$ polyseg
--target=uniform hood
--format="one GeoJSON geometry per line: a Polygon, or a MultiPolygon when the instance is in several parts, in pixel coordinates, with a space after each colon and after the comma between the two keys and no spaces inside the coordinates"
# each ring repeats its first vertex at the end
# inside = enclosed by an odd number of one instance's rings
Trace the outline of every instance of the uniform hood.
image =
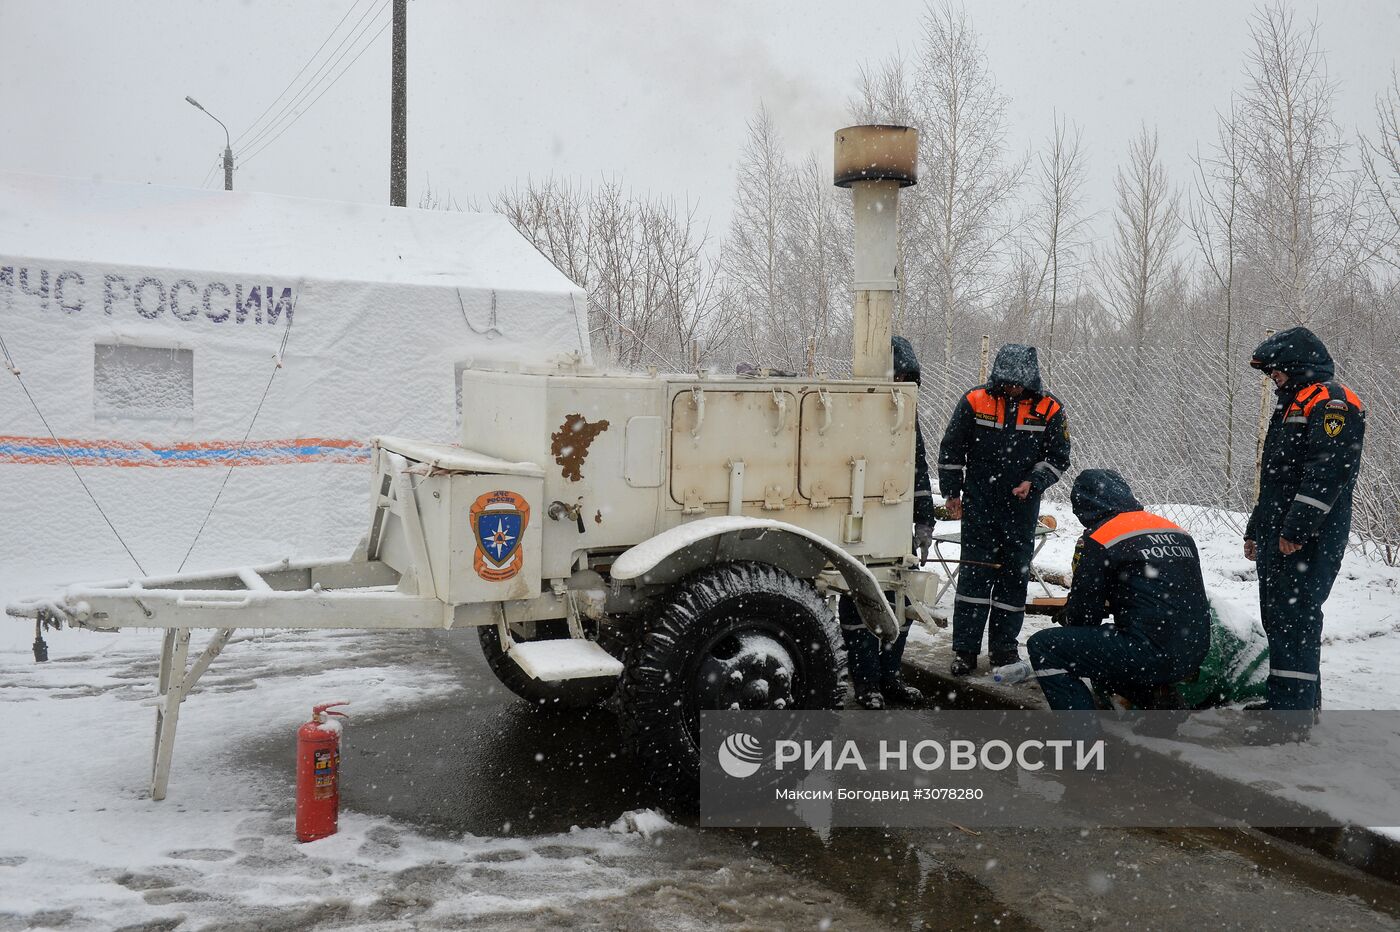
{"type": "Polygon", "coordinates": [[[1142,510],[1143,506],[1134,496],[1128,483],[1118,472],[1108,469],[1086,469],[1079,473],[1074,483],[1071,494],[1071,504],[1074,515],[1086,529],[1093,529],[1115,515],[1125,512],[1142,510]]]}
{"type": "Polygon", "coordinates": [[[1335,373],[1334,362],[1323,342],[1306,327],[1295,327],[1280,332],[1268,338],[1256,348],[1250,363],[1252,367],[1266,372],[1276,370],[1284,372],[1289,378],[1290,383],[1301,385],[1331,380],[1335,373]]]}
{"type": "Polygon", "coordinates": [[[918,384],[921,380],[921,367],[911,343],[905,338],[901,336],[894,336],[891,341],[893,354],[893,371],[897,379],[901,377],[905,380],[918,384]]]}
{"type": "Polygon", "coordinates": [[[1005,344],[998,350],[991,371],[989,381],[994,388],[1006,385],[1021,385],[1030,392],[1038,394],[1043,392],[1039,367],[1037,350],[1031,346],[1019,344],[1005,344]]]}

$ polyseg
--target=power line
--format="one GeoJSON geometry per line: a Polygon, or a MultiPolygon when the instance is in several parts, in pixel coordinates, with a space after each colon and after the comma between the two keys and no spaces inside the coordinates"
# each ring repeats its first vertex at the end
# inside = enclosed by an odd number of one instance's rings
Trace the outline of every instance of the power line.
{"type": "Polygon", "coordinates": [[[240,167],[262,152],[288,129],[318,101],[342,77],[375,42],[390,25],[390,21],[386,20],[374,35],[324,89],[274,135],[246,157],[240,158],[240,167]]]}
{"type": "Polygon", "coordinates": [[[279,108],[270,119],[247,140],[244,147],[249,148],[255,145],[285,118],[307,96],[314,91],[329,69],[333,69],[339,61],[373,23],[373,17],[384,8],[382,3],[377,9],[373,7],[374,0],[370,0],[371,5],[366,9],[303,85],[279,108]]]}
{"type": "Polygon", "coordinates": [[[242,141],[291,89],[339,30],[353,11],[364,0],[353,0],[344,14],[312,55],[278,95],[247,128],[234,139],[235,145],[242,141]]]}
{"type": "Polygon", "coordinates": [[[222,165],[222,154],[215,161],[204,177],[200,185],[201,188],[207,188],[211,180],[222,165]]]}
{"type": "Polygon", "coordinates": [[[383,10],[383,4],[376,8],[372,5],[366,9],[313,73],[257,131],[252,133],[243,145],[245,149],[254,147],[282,124],[284,120],[295,115],[296,107],[318,88],[338,63],[359,40],[374,21],[373,17],[383,10]]]}
{"type": "MultiPolygon", "coordinates": [[[[255,146],[278,126],[304,100],[317,89],[318,84],[323,80],[322,76],[333,70],[374,23],[375,19],[387,8],[391,0],[383,0],[378,7],[367,10],[351,29],[351,34],[337,46],[337,50],[341,50],[338,57],[328,58],[297,93],[282,106],[270,121],[244,144],[244,148],[251,148],[255,146]]],[[[298,114],[292,114],[290,118],[294,121],[298,114]]]]}

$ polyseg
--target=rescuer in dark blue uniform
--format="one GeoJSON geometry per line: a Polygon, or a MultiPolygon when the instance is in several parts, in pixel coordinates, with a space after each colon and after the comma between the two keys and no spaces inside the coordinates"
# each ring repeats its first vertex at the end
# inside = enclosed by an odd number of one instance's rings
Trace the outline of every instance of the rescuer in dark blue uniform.
{"type": "Polygon", "coordinates": [[[1333,380],[1336,368],[1324,344],[1308,328],[1296,327],[1271,336],[1256,349],[1250,365],[1268,374],[1277,386],[1277,399],[1262,453],[1259,497],[1248,522],[1244,545],[1246,558],[1257,560],[1262,624],[1269,641],[1270,663],[1266,702],[1257,709],[1308,711],[1320,707],[1320,659],[1323,607],[1342,562],[1351,523],[1353,491],[1359,468],[1365,430],[1365,405],[1347,386],[1333,380]]]}
{"type": "Polygon", "coordinates": [[[1091,677],[1096,686],[1129,699],[1137,707],[1161,707],[1155,688],[1169,685],[1194,675],[1206,655],[1210,641],[1210,616],[1196,544],[1190,535],[1170,521],[1144,510],[1123,478],[1113,470],[1091,469],[1079,473],[1070,496],[1073,512],[1086,529],[1076,548],[1072,589],[1058,621],[1066,627],[1039,631],[1028,640],[1028,653],[1038,681],[1052,710],[1093,710],[1096,703],[1080,677],[1091,677]],[[1113,615],[1113,625],[1101,624],[1107,615],[1113,615]]]}
{"type": "Polygon", "coordinates": [[[938,466],[941,487],[951,519],[962,519],[961,556],[964,561],[958,578],[953,617],[953,675],[965,675],[976,669],[984,626],[989,627],[988,644],[993,667],[1013,663],[1019,658],[1017,640],[1022,625],[1041,494],[1061,477],[1069,465],[1070,441],[1063,405],[1042,387],[1036,350],[1029,346],[1008,343],[997,352],[988,383],[971,390],[957,404],[941,443],[938,466]]]}
{"type": "MultiPolygon", "coordinates": [[[[844,597],[839,600],[838,613],[847,650],[848,666],[858,702],[866,708],[881,709],[887,703],[897,705],[916,705],[923,700],[922,692],[902,681],[900,666],[911,622],[904,618],[897,640],[885,646],[863,623],[849,598],[844,597]]],[[[935,516],[924,441],[916,416],[915,423],[916,440],[914,488],[914,548],[925,558],[932,539],[935,516]]],[[[894,380],[920,384],[921,368],[912,346],[905,337],[895,336],[892,340],[894,380]]]]}

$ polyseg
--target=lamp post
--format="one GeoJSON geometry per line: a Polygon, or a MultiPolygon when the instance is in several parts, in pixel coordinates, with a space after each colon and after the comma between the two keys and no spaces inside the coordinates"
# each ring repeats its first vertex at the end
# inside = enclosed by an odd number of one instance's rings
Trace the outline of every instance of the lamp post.
{"type": "Polygon", "coordinates": [[[223,157],[224,183],[224,190],[233,190],[233,156],[227,127],[216,117],[191,96],[186,95],[185,100],[191,105],[208,115],[224,129],[226,141],[223,157]]]}

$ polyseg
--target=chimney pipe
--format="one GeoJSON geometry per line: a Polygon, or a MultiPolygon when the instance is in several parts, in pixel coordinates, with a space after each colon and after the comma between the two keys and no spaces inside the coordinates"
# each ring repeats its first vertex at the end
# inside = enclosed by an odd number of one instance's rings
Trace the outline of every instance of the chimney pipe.
{"type": "Polygon", "coordinates": [[[863,125],[844,128],[835,132],[834,185],[851,189],[854,214],[854,261],[853,378],[887,380],[893,379],[891,343],[898,264],[898,189],[917,184],[918,131],[914,128],[894,125],[863,125]]]}

